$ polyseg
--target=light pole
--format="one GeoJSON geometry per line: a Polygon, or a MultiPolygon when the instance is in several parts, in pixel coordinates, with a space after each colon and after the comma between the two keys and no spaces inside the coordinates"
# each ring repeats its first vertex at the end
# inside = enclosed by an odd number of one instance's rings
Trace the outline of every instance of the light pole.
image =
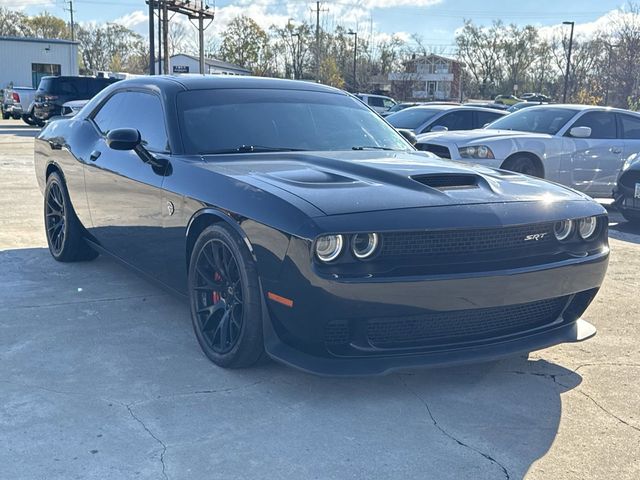
{"type": "Polygon", "coordinates": [[[613,49],[618,47],[620,45],[607,44],[609,50],[608,54],[607,77],[607,82],[606,86],[605,95],[604,105],[607,106],[608,102],[609,92],[611,80],[611,64],[613,49]]]}
{"type": "Polygon", "coordinates": [[[357,89],[357,75],[356,71],[357,67],[357,45],[358,35],[356,31],[350,30],[349,29],[348,34],[354,36],[354,48],[353,71],[353,88],[355,93],[357,89]]]}
{"type": "Polygon", "coordinates": [[[574,29],[575,22],[564,21],[562,24],[571,26],[569,42],[567,60],[565,77],[564,86],[563,99],[563,103],[566,103],[570,70],[570,66],[572,46],[573,37],[574,29]]]}

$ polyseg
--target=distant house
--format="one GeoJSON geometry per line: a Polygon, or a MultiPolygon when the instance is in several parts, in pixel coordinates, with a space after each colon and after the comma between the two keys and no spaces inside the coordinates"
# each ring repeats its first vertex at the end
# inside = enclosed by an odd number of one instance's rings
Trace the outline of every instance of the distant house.
{"type": "Polygon", "coordinates": [[[463,64],[457,60],[439,55],[432,54],[427,56],[415,57],[405,63],[405,68],[403,72],[394,72],[389,74],[388,78],[392,91],[396,96],[405,100],[459,100],[462,95],[461,90],[462,86],[461,79],[463,64]]]}
{"type": "MultiPolygon", "coordinates": [[[[199,57],[185,54],[174,54],[169,59],[169,72],[161,72],[163,73],[174,74],[193,73],[197,74],[201,73],[199,66],[199,57]]],[[[205,58],[205,74],[238,75],[251,75],[251,71],[247,69],[237,65],[212,58],[205,58]]],[[[162,60],[156,61],[156,73],[160,72],[159,68],[162,64],[162,60]]]]}

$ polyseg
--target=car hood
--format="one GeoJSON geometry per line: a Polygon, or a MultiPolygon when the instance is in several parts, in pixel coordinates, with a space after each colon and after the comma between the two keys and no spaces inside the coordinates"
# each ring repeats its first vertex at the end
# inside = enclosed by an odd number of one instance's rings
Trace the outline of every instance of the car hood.
{"type": "Polygon", "coordinates": [[[481,141],[488,141],[504,139],[531,138],[545,139],[552,138],[552,135],[538,133],[514,131],[510,130],[484,129],[475,129],[477,130],[442,132],[437,132],[418,135],[418,142],[422,143],[437,142],[452,142],[458,145],[465,144],[469,142],[477,143],[481,141]]]}
{"type": "Polygon", "coordinates": [[[217,155],[203,157],[202,167],[257,187],[274,191],[283,190],[308,202],[327,215],[410,208],[466,204],[577,200],[587,197],[565,187],[530,177],[483,167],[442,160],[424,152],[334,151],[330,152],[300,152],[217,155]]]}

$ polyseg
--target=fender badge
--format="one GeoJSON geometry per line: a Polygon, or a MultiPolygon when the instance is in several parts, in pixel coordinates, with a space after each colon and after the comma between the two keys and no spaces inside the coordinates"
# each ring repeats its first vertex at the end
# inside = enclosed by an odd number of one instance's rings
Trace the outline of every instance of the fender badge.
{"type": "Polygon", "coordinates": [[[171,201],[167,201],[167,209],[169,216],[173,215],[175,211],[175,209],[174,205],[171,201]]]}

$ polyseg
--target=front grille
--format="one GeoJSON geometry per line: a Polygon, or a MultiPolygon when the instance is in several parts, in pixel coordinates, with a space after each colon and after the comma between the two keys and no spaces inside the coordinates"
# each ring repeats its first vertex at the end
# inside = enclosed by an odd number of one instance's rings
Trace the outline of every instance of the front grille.
{"type": "Polygon", "coordinates": [[[383,244],[381,252],[381,256],[450,255],[498,253],[502,256],[508,250],[527,249],[534,246],[539,247],[556,243],[553,234],[553,223],[544,223],[510,227],[466,230],[444,230],[384,233],[382,236],[383,244]],[[530,235],[544,235],[535,240],[530,235]]]}
{"type": "Polygon", "coordinates": [[[443,146],[434,144],[429,144],[419,143],[415,146],[418,150],[430,152],[442,158],[450,159],[451,157],[450,151],[448,147],[443,146]]]}
{"type": "Polygon", "coordinates": [[[556,298],[518,305],[480,309],[432,313],[415,317],[372,319],[367,322],[367,336],[370,343],[378,347],[406,346],[426,344],[438,344],[477,340],[516,333],[543,326],[556,320],[567,303],[567,297],[556,298]]]}
{"type": "MultiPolygon", "coordinates": [[[[351,320],[352,329],[348,320],[338,320],[328,323],[325,329],[325,342],[329,347],[344,346],[357,339],[352,338],[352,332],[361,332],[367,337],[362,340],[377,348],[402,348],[440,345],[475,341],[519,333],[544,326],[556,321],[567,304],[569,296],[554,298],[516,305],[477,309],[427,313],[418,316],[402,317],[391,317],[351,320]]],[[[589,296],[584,308],[595,293],[589,291],[589,296]]],[[[576,315],[569,320],[575,320],[582,310],[576,315]]]]}

